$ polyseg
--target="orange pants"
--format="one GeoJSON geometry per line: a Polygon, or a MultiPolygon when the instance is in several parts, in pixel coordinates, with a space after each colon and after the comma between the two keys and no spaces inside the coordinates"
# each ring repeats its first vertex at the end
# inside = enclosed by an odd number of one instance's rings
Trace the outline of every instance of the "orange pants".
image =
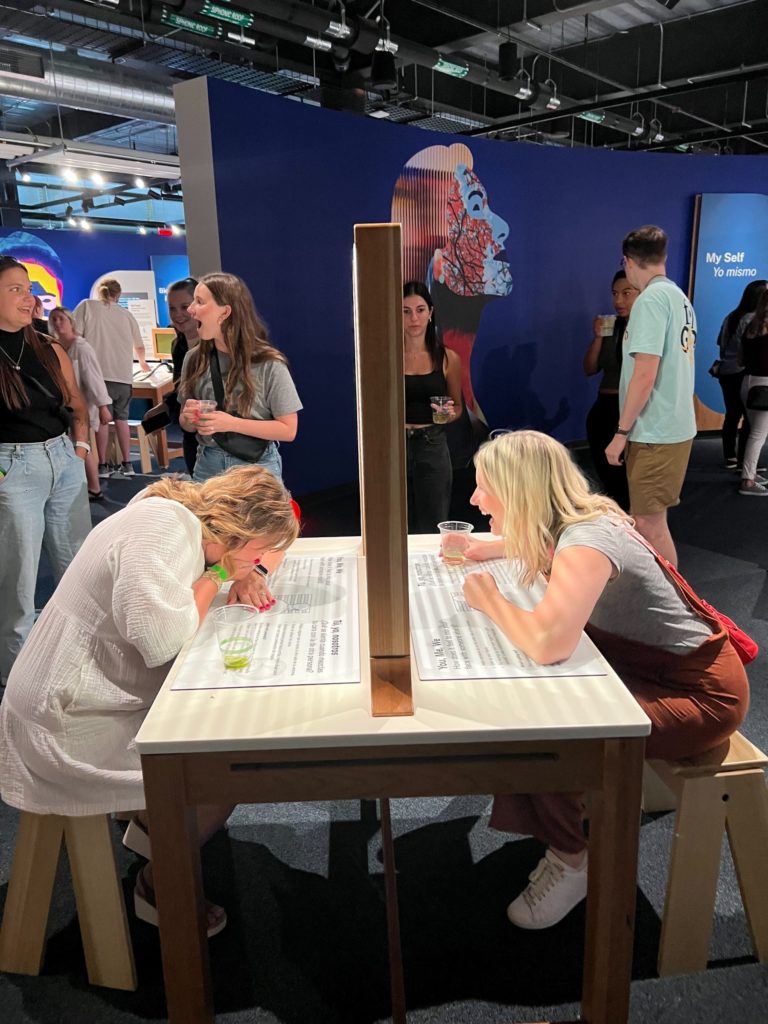
{"type": "MultiPolygon", "coordinates": [[[[646,757],[676,760],[700,754],[722,743],[736,730],[746,715],[749,697],[748,682],[744,668],[719,621],[704,615],[719,630],[690,653],[678,655],[609,634],[588,625],[586,631],[652,721],[652,730],[646,742],[646,757]]],[[[584,801],[580,794],[537,794],[496,796],[489,825],[500,830],[531,835],[563,852],[576,854],[587,847],[583,826],[584,801]]]]}

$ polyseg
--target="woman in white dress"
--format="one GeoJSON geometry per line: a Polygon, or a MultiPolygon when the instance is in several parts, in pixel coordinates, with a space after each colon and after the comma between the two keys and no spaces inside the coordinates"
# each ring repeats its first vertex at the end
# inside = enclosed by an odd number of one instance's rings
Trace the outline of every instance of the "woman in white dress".
{"type": "MultiPolygon", "coordinates": [[[[127,507],[100,524],[89,535],[29,635],[11,671],[0,711],[0,795],[7,804],[32,813],[83,816],[145,807],[140,758],[133,741],[181,646],[193,636],[226,578],[233,581],[229,599],[255,603],[253,582],[263,589],[263,575],[253,570],[267,552],[280,552],[293,542],[299,530],[288,493],[274,475],[259,466],[240,467],[200,485],[168,477],[147,488],[127,507]]],[[[138,917],[156,924],[150,863],[138,877],[135,904],[138,917]]],[[[201,807],[198,822],[201,844],[223,825],[232,808],[201,807]]],[[[132,849],[149,856],[149,838],[145,819],[140,815],[126,834],[132,849]]],[[[222,909],[209,906],[209,935],[221,930],[227,920],[222,909]]]]}

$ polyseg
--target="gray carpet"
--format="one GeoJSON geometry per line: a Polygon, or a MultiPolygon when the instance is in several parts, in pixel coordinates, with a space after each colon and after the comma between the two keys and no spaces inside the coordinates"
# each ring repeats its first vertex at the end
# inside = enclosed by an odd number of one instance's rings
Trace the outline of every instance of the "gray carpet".
{"type": "MultiPolygon", "coordinates": [[[[210,944],[218,1020],[232,1024],[377,1024],[388,1020],[388,989],[380,839],[373,805],[341,801],[333,804],[243,806],[231,817],[228,831],[214,838],[203,856],[207,891],[229,908],[230,926],[210,944]]],[[[483,797],[393,801],[409,1024],[508,1024],[512,1021],[573,1021],[578,1015],[584,910],[579,909],[547,933],[522,933],[507,924],[503,910],[541,854],[536,842],[492,833],[486,826],[489,801],[483,797]]],[[[765,1024],[768,1019],[768,967],[754,962],[731,859],[724,849],[708,970],[689,977],[658,980],[655,963],[673,819],[669,814],[646,819],[642,828],[631,1015],[632,1024],[765,1024]]],[[[768,650],[767,530],[768,502],[738,497],[735,477],[721,470],[719,441],[697,440],[682,503],[670,516],[684,574],[716,606],[730,614],[768,650]]],[[[40,978],[0,975],[0,1020],[5,1024],[130,1024],[165,1020],[157,933],[141,922],[130,922],[141,986],[135,994],[96,989],[87,984],[70,882],[63,862],[55,890],[44,971],[40,978]]],[[[352,491],[347,495],[301,497],[308,533],[354,533],[358,515],[352,491]]],[[[743,733],[768,750],[767,654],[751,666],[752,706],[743,733]]],[[[4,900],[17,816],[0,804],[0,903],[4,900]]],[[[146,481],[110,480],[109,503],[97,508],[97,519],[121,506],[146,481]]],[[[119,860],[128,896],[138,861],[120,847],[119,860]]],[[[42,573],[41,596],[51,589],[42,573]]]]}

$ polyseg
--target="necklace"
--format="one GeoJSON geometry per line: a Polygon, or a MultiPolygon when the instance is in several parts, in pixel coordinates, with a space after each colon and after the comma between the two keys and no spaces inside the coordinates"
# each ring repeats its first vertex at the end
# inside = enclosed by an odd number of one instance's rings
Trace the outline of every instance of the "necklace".
{"type": "Polygon", "coordinates": [[[8,360],[11,365],[16,371],[20,371],[21,367],[21,362],[25,348],[26,340],[22,333],[22,338],[21,347],[16,361],[13,359],[3,346],[0,346],[0,352],[2,352],[8,360]]]}

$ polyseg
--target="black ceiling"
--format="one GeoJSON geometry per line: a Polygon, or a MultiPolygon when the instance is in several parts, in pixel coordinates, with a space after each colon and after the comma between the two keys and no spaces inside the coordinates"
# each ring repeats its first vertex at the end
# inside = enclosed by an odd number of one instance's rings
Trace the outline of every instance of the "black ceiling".
{"type": "MultiPolygon", "coordinates": [[[[201,74],[215,75],[278,93],[285,93],[440,130],[549,144],[757,154],[768,154],[768,0],[383,0],[314,0],[163,0],[4,0],[0,12],[0,72],[12,70],[3,52],[39,54],[43,65],[109,81],[169,93],[174,82],[201,74]],[[377,41],[388,38],[397,64],[397,87],[375,89],[369,74],[377,41]],[[510,55],[507,82],[499,79],[499,45],[505,42],[510,55]],[[531,97],[521,100],[513,94],[531,78],[531,97]],[[546,109],[554,91],[559,109],[546,109]]],[[[1,91],[2,129],[134,145],[141,135],[140,148],[174,149],[175,135],[152,118],[129,117],[92,95],[47,101],[13,94],[13,81],[6,78],[1,91]]]]}

